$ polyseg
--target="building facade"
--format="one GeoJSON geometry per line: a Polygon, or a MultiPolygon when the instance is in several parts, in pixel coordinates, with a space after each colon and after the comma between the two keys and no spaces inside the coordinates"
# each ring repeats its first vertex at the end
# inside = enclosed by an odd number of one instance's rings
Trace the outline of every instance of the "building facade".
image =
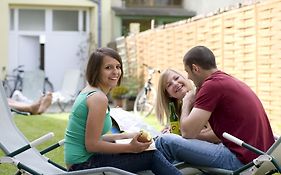
{"type": "Polygon", "coordinates": [[[88,49],[92,44],[95,48],[96,42],[96,34],[97,28],[96,11],[97,5],[91,1],[85,0],[74,0],[70,1],[64,0],[7,0],[3,2],[1,0],[1,20],[0,34],[2,38],[0,42],[4,47],[1,47],[1,57],[5,58],[0,61],[1,78],[7,74],[11,74],[13,69],[20,65],[24,65],[24,71],[30,71],[38,69],[44,70],[45,74],[53,84],[56,90],[60,89],[63,76],[66,70],[71,69],[81,69],[88,56],[88,49]]]}

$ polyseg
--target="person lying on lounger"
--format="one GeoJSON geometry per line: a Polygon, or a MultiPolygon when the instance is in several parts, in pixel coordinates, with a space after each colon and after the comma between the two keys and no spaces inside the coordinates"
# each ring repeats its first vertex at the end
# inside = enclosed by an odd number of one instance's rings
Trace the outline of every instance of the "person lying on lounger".
{"type": "Polygon", "coordinates": [[[31,103],[30,103],[19,101],[16,100],[11,98],[7,98],[8,104],[11,109],[14,109],[21,112],[27,112],[31,114],[31,115],[35,115],[44,113],[48,108],[51,104],[52,100],[52,92],[51,94],[50,92],[46,94],[38,99],[38,100],[31,103]]]}

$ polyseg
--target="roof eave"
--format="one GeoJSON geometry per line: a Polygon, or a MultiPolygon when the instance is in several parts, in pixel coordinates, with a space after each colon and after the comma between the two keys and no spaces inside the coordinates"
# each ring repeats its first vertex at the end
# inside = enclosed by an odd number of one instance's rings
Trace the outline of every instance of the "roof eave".
{"type": "Polygon", "coordinates": [[[196,13],[192,11],[189,11],[185,9],[179,8],[128,8],[116,7],[112,7],[112,10],[115,11],[116,16],[159,16],[178,17],[191,17],[196,15],[196,13]]]}

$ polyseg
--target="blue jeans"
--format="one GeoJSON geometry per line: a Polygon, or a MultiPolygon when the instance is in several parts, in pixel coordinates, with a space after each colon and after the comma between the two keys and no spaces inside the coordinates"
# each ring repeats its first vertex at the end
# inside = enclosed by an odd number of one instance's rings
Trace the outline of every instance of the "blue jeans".
{"type": "Polygon", "coordinates": [[[95,154],[91,157],[90,157],[88,161],[83,163],[77,164],[72,165],[69,170],[70,171],[86,169],[102,167],[109,166],[114,167],[134,173],[135,173],[146,170],[150,170],[156,175],[181,175],[181,172],[176,168],[168,161],[165,158],[158,150],[154,150],[156,151],[147,151],[140,153],[134,154],[134,153],[112,154],[105,154],[99,153],[95,154]]]}
{"type": "Polygon", "coordinates": [[[208,142],[195,139],[186,139],[178,135],[172,134],[164,134],[158,138],[157,137],[156,144],[156,148],[165,156],[168,161],[172,162],[177,161],[184,162],[188,163],[192,165],[203,166],[233,170],[235,170],[243,166],[239,159],[226,147],[222,143],[216,144],[208,142]]]}

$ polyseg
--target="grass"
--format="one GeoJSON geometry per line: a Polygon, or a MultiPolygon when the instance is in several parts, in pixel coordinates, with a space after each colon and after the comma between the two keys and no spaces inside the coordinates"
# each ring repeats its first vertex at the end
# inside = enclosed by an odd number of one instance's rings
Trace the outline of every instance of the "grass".
{"type": "MultiPolygon", "coordinates": [[[[68,113],[62,113],[60,114],[44,114],[40,115],[28,116],[16,115],[14,118],[17,126],[23,133],[29,141],[31,141],[49,132],[52,132],[56,135],[52,139],[37,147],[39,151],[54,143],[62,139],[63,139],[66,126],[68,118],[68,113]]],[[[46,154],[47,157],[61,165],[64,165],[64,161],[63,148],[59,148],[46,154]]],[[[18,170],[12,165],[4,164],[0,164],[0,175],[7,175],[14,174],[18,170]]],[[[162,127],[157,121],[154,115],[150,115],[150,116],[144,119],[144,121],[151,125],[156,129],[160,131],[162,127]]],[[[272,125],[275,133],[281,135],[281,126],[280,122],[273,122],[272,125]]],[[[4,155],[0,150],[0,157],[4,155]]]]}

